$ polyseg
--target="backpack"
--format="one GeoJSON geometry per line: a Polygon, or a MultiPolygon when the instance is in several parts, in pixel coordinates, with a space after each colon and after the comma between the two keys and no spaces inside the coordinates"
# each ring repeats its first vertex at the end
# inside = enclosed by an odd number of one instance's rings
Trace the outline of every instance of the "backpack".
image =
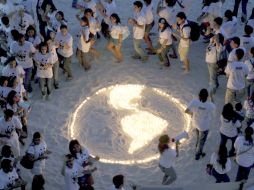
{"type": "Polygon", "coordinates": [[[191,41],[195,41],[199,40],[200,34],[200,28],[199,24],[193,21],[188,21],[190,20],[186,21],[189,23],[187,25],[186,23],[183,27],[183,28],[185,27],[189,27],[191,28],[190,35],[190,39],[191,41]]]}

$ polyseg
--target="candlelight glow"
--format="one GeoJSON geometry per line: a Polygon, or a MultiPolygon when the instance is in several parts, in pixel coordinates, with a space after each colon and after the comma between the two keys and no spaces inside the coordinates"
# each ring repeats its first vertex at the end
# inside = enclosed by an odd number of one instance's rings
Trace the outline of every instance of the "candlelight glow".
{"type": "MultiPolygon", "coordinates": [[[[130,110],[129,115],[123,116],[120,123],[123,131],[132,139],[129,146],[128,153],[132,154],[139,149],[145,146],[158,136],[164,131],[168,128],[168,122],[160,117],[144,110],[142,110],[139,101],[142,97],[142,91],[146,88],[150,88],[142,85],[114,85],[106,88],[102,88],[95,93],[95,95],[100,95],[109,92],[109,99],[108,103],[117,110],[130,110]]],[[[152,90],[160,96],[167,98],[167,101],[173,102],[180,111],[183,112],[183,116],[185,124],[184,130],[189,133],[191,119],[189,115],[184,113],[186,106],[179,100],[175,98],[163,91],[159,89],[155,88],[151,88],[152,90]]],[[[114,164],[129,165],[138,164],[142,164],[150,162],[156,159],[160,156],[156,154],[154,155],[143,159],[135,160],[117,160],[101,158],[99,162],[114,164]]],[[[83,106],[91,99],[92,96],[88,97],[82,102],[78,106],[70,118],[70,122],[68,126],[70,138],[75,138],[75,122],[79,116],[79,113],[83,106]]]]}

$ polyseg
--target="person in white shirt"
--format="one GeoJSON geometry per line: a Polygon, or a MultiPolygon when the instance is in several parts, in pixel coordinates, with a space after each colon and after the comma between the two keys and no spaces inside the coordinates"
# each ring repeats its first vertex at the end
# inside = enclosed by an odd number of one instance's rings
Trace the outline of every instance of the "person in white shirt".
{"type": "Polygon", "coordinates": [[[35,25],[34,21],[31,15],[30,15],[26,13],[25,14],[24,8],[20,9],[13,17],[12,25],[13,29],[14,29],[18,30],[21,34],[25,35],[27,28],[31,25],[35,25]]]}
{"type": "Polygon", "coordinates": [[[237,27],[237,19],[233,14],[231,10],[226,10],[224,15],[225,21],[222,25],[223,26],[221,26],[225,33],[224,32],[225,36],[224,35],[225,39],[226,40],[230,40],[233,36],[235,32],[235,28],[237,27]]]}
{"type": "Polygon", "coordinates": [[[40,35],[37,35],[37,34],[36,30],[34,26],[31,25],[27,28],[25,36],[26,40],[26,41],[31,42],[36,49],[38,49],[39,45],[42,41],[42,39],[40,35]]]}
{"type": "Polygon", "coordinates": [[[250,49],[249,54],[249,60],[248,58],[245,62],[245,64],[248,66],[249,72],[246,78],[246,82],[247,96],[250,97],[252,92],[254,91],[254,46],[250,49]]]}
{"type": "Polygon", "coordinates": [[[165,6],[163,5],[163,1],[159,1],[157,7],[157,13],[160,18],[162,18],[166,19],[169,25],[172,26],[175,22],[176,24],[176,14],[177,14],[174,5],[175,7],[175,1],[167,0],[165,2],[165,6]]]}
{"type": "Polygon", "coordinates": [[[153,7],[153,3],[152,0],[144,0],[145,6],[146,4],[145,10],[146,24],[145,29],[144,40],[147,45],[148,49],[148,53],[154,53],[152,52],[153,50],[153,46],[152,41],[150,37],[150,33],[154,25],[153,7]]]}
{"type": "Polygon", "coordinates": [[[118,63],[122,62],[123,60],[123,56],[121,50],[123,38],[123,32],[120,19],[118,15],[116,14],[112,14],[110,18],[111,20],[112,26],[110,30],[110,40],[108,41],[107,48],[110,52],[112,52],[118,63]]]}
{"type": "MultiPolygon", "coordinates": [[[[229,54],[228,55],[228,63],[232,62],[237,61],[236,55],[236,51],[237,49],[241,49],[244,50],[244,55],[245,53],[245,49],[242,47],[240,47],[240,38],[238,37],[233,37],[232,39],[231,37],[230,44],[230,50],[231,50],[229,54]]],[[[227,49],[228,51],[228,48],[227,49]]]]}
{"type": "Polygon", "coordinates": [[[200,157],[204,157],[206,155],[203,151],[204,146],[208,135],[211,124],[212,123],[215,111],[215,105],[211,102],[208,101],[208,92],[206,89],[202,89],[199,93],[199,99],[195,99],[190,102],[186,110],[185,109],[185,113],[192,115],[192,125],[195,129],[196,135],[197,135],[196,148],[196,152],[195,159],[199,161],[200,157]]]}
{"type": "Polygon", "coordinates": [[[37,67],[37,72],[36,74],[39,79],[39,84],[42,96],[42,99],[45,100],[45,98],[50,99],[51,92],[52,88],[52,83],[53,71],[52,69],[53,65],[52,56],[49,50],[48,46],[46,42],[42,42],[39,46],[39,50],[34,56],[34,60],[37,67]]]}
{"type": "Polygon", "coordinates": [[[30,145],[27,151],[25,152],[29,155],[29,159],[32,161],[34,161],[34,165],[31,171],[33,175],[37,176],[38,175],[44,175],[45,169],[45,160],[48,159],[48,156],[51,152],[47,149],[47,145],[45,141],[42,139],[42,135],[38,132],[35,132],[33,135],[32,143],[30,145]]]}
{"type": "Polygon", "coordinates": [[[143,6],[143,3],[140,1],[135,1],[133,4],[134,14],[134,18],[129,19],[128,21],[133,27],[133,42],[135,53],[135,55],[131,57],[134,59],[141,59],[142,62],[146,62],[148,58],[144,51],[141,47],[141,43],[143,38],[144,38],[145,31],[146,19],[144,14],[142,10],[143,6]]]}
{"type": "Polygon", "coordinates": [[[216,183],[226,182],[230,182],[230,179],[228,175],[227,174],[231,169],[231,162],[229,157],[228,159],[228,154],[226,146],[222,145],[220,145],[218,152],[211,155],[210,164],[212,167],[212,176],[216,179],[216,183]]]}
{"type": "Polygon", "coordinates": [[[89,53],[91,45],[90,37],[89,22],[87,18],[88,17],[83,16],[83,17],[79,19],[80,25],[80,29],[77,35],[77,50],[76,55],[80,65],[84,68],[85,71],[89,70],[91,67],[90,61],[89,58],[89,53]]]}
{"type": "Polygon", "coordinates": [[[225,39],[226,34],[225,33],[225,32],[221,26],[222,26],[223,20],[221,17],[218,17],[214,19],[213,22],[213,28],[212,29],[214,34],[216,34],[221,33],[225,39]]]}
{"type": "Polygon", "coordinates": [[[25,181],[21,179],[16,170],[13,166],[13,164],[11,160],[7,159],[3,159],[1,162],[0,179],[0,189],[3,190],[15,189],[19,187],[21,187],[21,189],[25,189],[26,183],[25,181]]]}
{"type": "Polygon", "coordinates": [[[60,47],[57,49],[58,57],[58,58],[60,65],[63,65],[64,72],[66,72],[67,76],[67,80],[71,80],[73,76],[72,75],[71,65],[71,61],[73,53],[73,39],[71,35],[68,31],[68,29],[66,25],[61,25],[60,29],[61,31],[62,32],[57,32],[56,37],[55,36],[56,44],[60,47]]]}
{"type": "Polygon", "coordinates": [[[87,172],[83,174],[85,175],[79,176],[78,180],[78,184],[79,184],[81,188],[87,185],[87,184],[92,185],[93,185],[93,181],[92,172],[96,171],[96,167],[92,168],[94,169],[89,169],[89,166],[92,166],[94,163],[95,162],[99,160],[99,158],[98,156],[94,157],[92,157],[87,149],[82,147],[78,141],[74,139],[69,142],[69,150],[71,154],[75,159],[74,162],[80,166],[84,168],[83,169],[87,171],[87,172]]]}
{"type": "MultiPolygon", "coordinates": [[[[179,45],[178,48],[178,52],[180,56],[180,61],[183,62],[183,68],[185,71],[183,72],[188,73],[190,70],[190,65],[188,56],[189,52],[190,44],[190,35],[191,29],[188,25],[187,17],[186,16],[184,12],[180,12],[176,15],[177,21],[178,26],[179,24],[179,29],[180,35],[173,33],[174,36],[180,39],[179,45]]],[[[172,28],[177,29],[177,25],[175,23],[172,28]]]]}
{"type": "Polygon", "coordinates": [[[158,48],[156,49],[156,53],[157,53],[160,60],[160,64],[165,66],[168,67],[170,66],[170,62],[168,56],[169,50],[172,49],[173,44],[172,39],[172,32],[170,27],[166,20],[167,19],[161,18],[159,20],[159,33],[158,48]]]}
{"type": "Polygon", "coordinates": [[[220,54],[222,53],[224,47],[223,45],[224,39],[223,35],[219,33],[220,34],[217,34],[210,39],[210,42],[206,49],[206,55],[205,60],[207,64],[208,68],[209,76],[209,87],[210,85],[209,92],[210,96],[213,100],[214,93],[215,94],[217,89],[219,85],[217,71],[218,71],[218,67],[217,62],[220,58],[220,54]]]}
{"type": "MultiPolygon", "coordinates": [[[[164,174],[164,176],[162,182],[163,185],[169,185],[174,182],[177,178],[177,176],[174,167],[174,163],[176,159],[177,155],[177,150],[172,149],[169,145],[169,144],[171,141],[168,135],[161,135],[159,139],[158,149],[160,154],[159,161],[159,167],[164,174]]],[[[177,146],[176,147],[177,149],[177,146]]]]}
{"type": "Polygon", "coordinates": [[[49,49],[50,54],[51,52],[53,67],[53,84],[56,90],[57,89],[59,88],[59,82],[58,78],[59,74],[59,63],[56,49],[59,47],[59,44],[56,43],[55,37],[55,33],[56,32],[53,31],[49,32],[49,36],[48,37],[45,41],[47,42],[49,49]]]}
{"type": "Polygon", "coordinates": [[[117,174],[119,175],[115,175],[112,180],[113,184],[111,188],[108,190],[124,190],[124,176],[121,174],[117,174]]]}
{"type": "Polygon", "coordinates": [[[220,134],[221,138],[220,145],[226,146],[228,140],[231,140],[232,142],[231,150],[230,150],[228,155],[230,156],[234,156],[235,154],[235,149],[233,145],[238,135],[238,132],[239,130],[242,126],[240,122],[235,116],[236,114],[232,105],[232,104],[229,103],[224,105],[221,117],[220,128],[220,134]]]}
{"type": "Polygon", "coordinates": [[[247,22],[247,25],[252,26],[250,27],[254,28],[254,9],[253,7],[252,12],[247,22]]]}
{"type": "Polygon", "coordinates": [[[13,29],[11,25],[10,24],[9,18],[7,16],[3,16],[0,23],[3,23],[1,24],[0,25],[0,57],[7,57],[9,50],[10,44],[12,41],[11,34],[11,30],[13,29]]]}
{"type": "Polygon", "coordinates": [[[12,2],[10,1],[5,0],[1,0],[0,3],[0,17],[5,16],[9,17],[11,21],[12,17],[18,9],[18,7],[14,6],[12,2]]]}
{"type": "Polygon", "coordinates": [[[22,125],[18,118],[15,115],[14,117],[14,112],[11,110],[8,109],[4,111],[4,117],[1,117],[0,120],[0,133],[1,141],[6,142],[3,144],[7,144],[9,145],[13,148],[13,152],[15,157],[19,157],[20,155],[20,150],[18,133],[19,133],[19,135],[22,130],[22,125]]]}
{"type": "Polygon", "coordinates": [[[238,165],[238,169],[236,177],[236,181],[248,180],[248,177],[252,167],[253,167],[254,161],[254,157],[253,138],[252,139],[253,132],[253,128],[249,127],[248,126],[245,130],[245,132],[244,136],[238,136],[236,140],[234,146],[236,150],[236,161],[238,165]]]}
{"type": "Polygon", "coordinates": [[[235,53],[237,61],[228,63],[228,64],[226,67],[225,72],[228,78],[227,84],[227,88],[225,98],[225,103],[230,103],[234,104],[236,102],[241,102],[241,98],[243,97],[245,88],[245,79],[249,72],[248,66],[242,62],[241,61],[244,56],[244,51],[240,48],[238,49],[236,49],[235,53]]]}
{"type": "Polygon", "coordinates": [[[248,96],[248,97],[244,102],[243,108],[245,109],[245,120],[248,127],[254,122],[254,92],[253,90],[250,96],[248,96]]]}
{"type": "Polygon", "coordinates": [[[53,15],[55,16],[52,16],[48,22],[48,32],[51,31],[60,32],[60,29],[61,25],[67,25],[67,22],[64,17],[64,13],[62,11],[58,11],[53,15]]]}
{"type": "Polygon", "coordinates": [[[254,36],[252,36],[253,32],[253,28],[251,26],[247,25],[245,25],[244,30],[245,34],[244,35],[240,37],[240,47],[243,47],[246,51],[247,52],[245,55],[245,59],[247,59],[251,57],[250,55],[252,54],[248,54],[249,51],[250,53],[250,50],[253,46],[254,48],[254,36]]]}
{"type": "Polygon", "coordinates": [[[17,43],[16,41],[11,44],[10,51],[12,55],[16,57],[16,60],[19,65],[22,66],[25,72],[24,83],[25,89],[30,93],[32,92],[31,81],[31,77],[33,65],[33,56],[36,51],[36,50],[33,45],[33,44],[27,41],[25,41],[25,38],[23,34],[19,34],[19,37],[17,43]]]}
{"type": "Polygon", "coordinates": [[[43,175],[35,175],[33,178],[32,184],[31,186],[31,190],[42,190],[46,189],[44,187],[45,183],[45,179],[44,179],[43,175]]]}

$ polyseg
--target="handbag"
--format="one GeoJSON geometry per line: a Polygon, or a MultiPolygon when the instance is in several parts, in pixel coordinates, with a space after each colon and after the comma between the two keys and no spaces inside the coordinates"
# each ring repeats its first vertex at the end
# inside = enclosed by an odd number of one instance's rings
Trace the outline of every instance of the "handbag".
{"type": "Polygon", "coordinates": [[[206,168],[206,172],[208,175],[212,175],[212,173],[213,165],[209,164],[207,164],[206,168]]]}
{"type": "Polygon", "coordinates": [[[21,158],[20,163],[24,168],[28,169],[32,169],[34,165],[34,161],[32,161],[29,159],[29,155],[27,153],[21,158]]]}

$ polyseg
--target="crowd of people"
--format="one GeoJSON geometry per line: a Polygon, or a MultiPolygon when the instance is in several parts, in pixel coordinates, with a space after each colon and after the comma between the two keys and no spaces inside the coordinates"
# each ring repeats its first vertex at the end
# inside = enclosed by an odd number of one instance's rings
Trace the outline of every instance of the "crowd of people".
{"type": "MultiPolygon", "coordinates": [[[[0,0],[0,56],[4,63],[0,80],[0,105],[3,111],[3,115],[0,119],[0,141],[1,145],[0,174],[0,189],[6,190],[17,188],[26,189],[27,182],[22,178],[21,167],[31,170],[33,175],[32,190],[39,190],[44,188],[45,163],[51,153],[40,132],[35,132],[25,154],[21,156],[20,145],[24,146],[29,133],[28,116],[31,109],[28,100],[32,97],[33,85],[38,83],[42,100],[50,100],[53,88],[59,89],[59,67],[68,81],[73,79],[72,64],[74,51],[79,64],[86,70],[90,70],[93,60],[103,55],[94,47],[102,35],[107,41],[106,49],[113,54],[116,63],[121,63],[125,59],[121,48],[124,41],[130,34],[128,26],[121,23],[120,13],[114,0],[73,0],[72,7],[78,10],[76,18],[79,23],[79,30],[77,34],[70,34],[68,23],[63,11],[57,9],[52,0],[38,0],[34,9],[32,0],[0,0]]],[[[219,84],[219,76],[224,75],[228,76],[225,97],[225,102],[220,119],[220,131],[221,139],[218,151],[211,155],[211,160],[207,167],[207,172],[216,178],[216,183],[232,181],[227,174],[231,169],[231,159],[235,158],[238,169],[235,181],[247,180],[254,163],[253,132],[254,126],[254,9],[248,18],[246,8],[248,0],[235,0],[234,10],[228,9],[221,15],[224,0],[203,0],[202,12],[195,22],[188,19],[184,9],[184,3],[177,0],[163,0],[156,2],[152,0],[133,1],[133,18],[128,18],[128,23],[133,29],[133,59],[142,62],[149,62],[149,56],[157,55],[161,66],[170,67],[170,60],[180,58],[185,75],[190,72],[189,52],[193,42],[201,38],[207,45],[205,59],[208,67],[209,79],[209,89],[201,89],[198,98],[191,101],[186,110],[186,114],[190,114],[192,118],[192,125],[197,136],[195,160],[203,158],[207,154],[203,151],[216,108],[214,101],[219,84]],[[242,13],[241,20],[244,24],[242,30],[244,34],[238,37],[235,32],[240,25],[237,16],[239,5],[242,1],[242,13]],[[150,32],[158,24],[158,43],[155,45],[150,32]],[[226,145],[229,139],[232,143],[229,152],[226,145]],[[145,42],[147,48],[143,50],[142,43],[145,42]]],[[[62,171],[66,189],[71,190],[88,190],[93,189],[94,180],[91,174],[98,169],[93,164],[101,159],[97,156],[91,156],[88,150],[80,144],[78,140],[70,140],[69,145],[69,153],[65,156],[62,171]]],[[[164,174],[162,185],[168,185],[177,180],[177,172],[174,168],[174,160],[179,156],[178,151],[179,142],[166,135],[159,137],[158,149],[160,153],[159,166],[164,174]],[[176,143],[176,149],[172,149],[168,143],[176,143]]],[[[111,190],[124,190],[124,176],[120,174],[113,177],[111,190]]]]}

